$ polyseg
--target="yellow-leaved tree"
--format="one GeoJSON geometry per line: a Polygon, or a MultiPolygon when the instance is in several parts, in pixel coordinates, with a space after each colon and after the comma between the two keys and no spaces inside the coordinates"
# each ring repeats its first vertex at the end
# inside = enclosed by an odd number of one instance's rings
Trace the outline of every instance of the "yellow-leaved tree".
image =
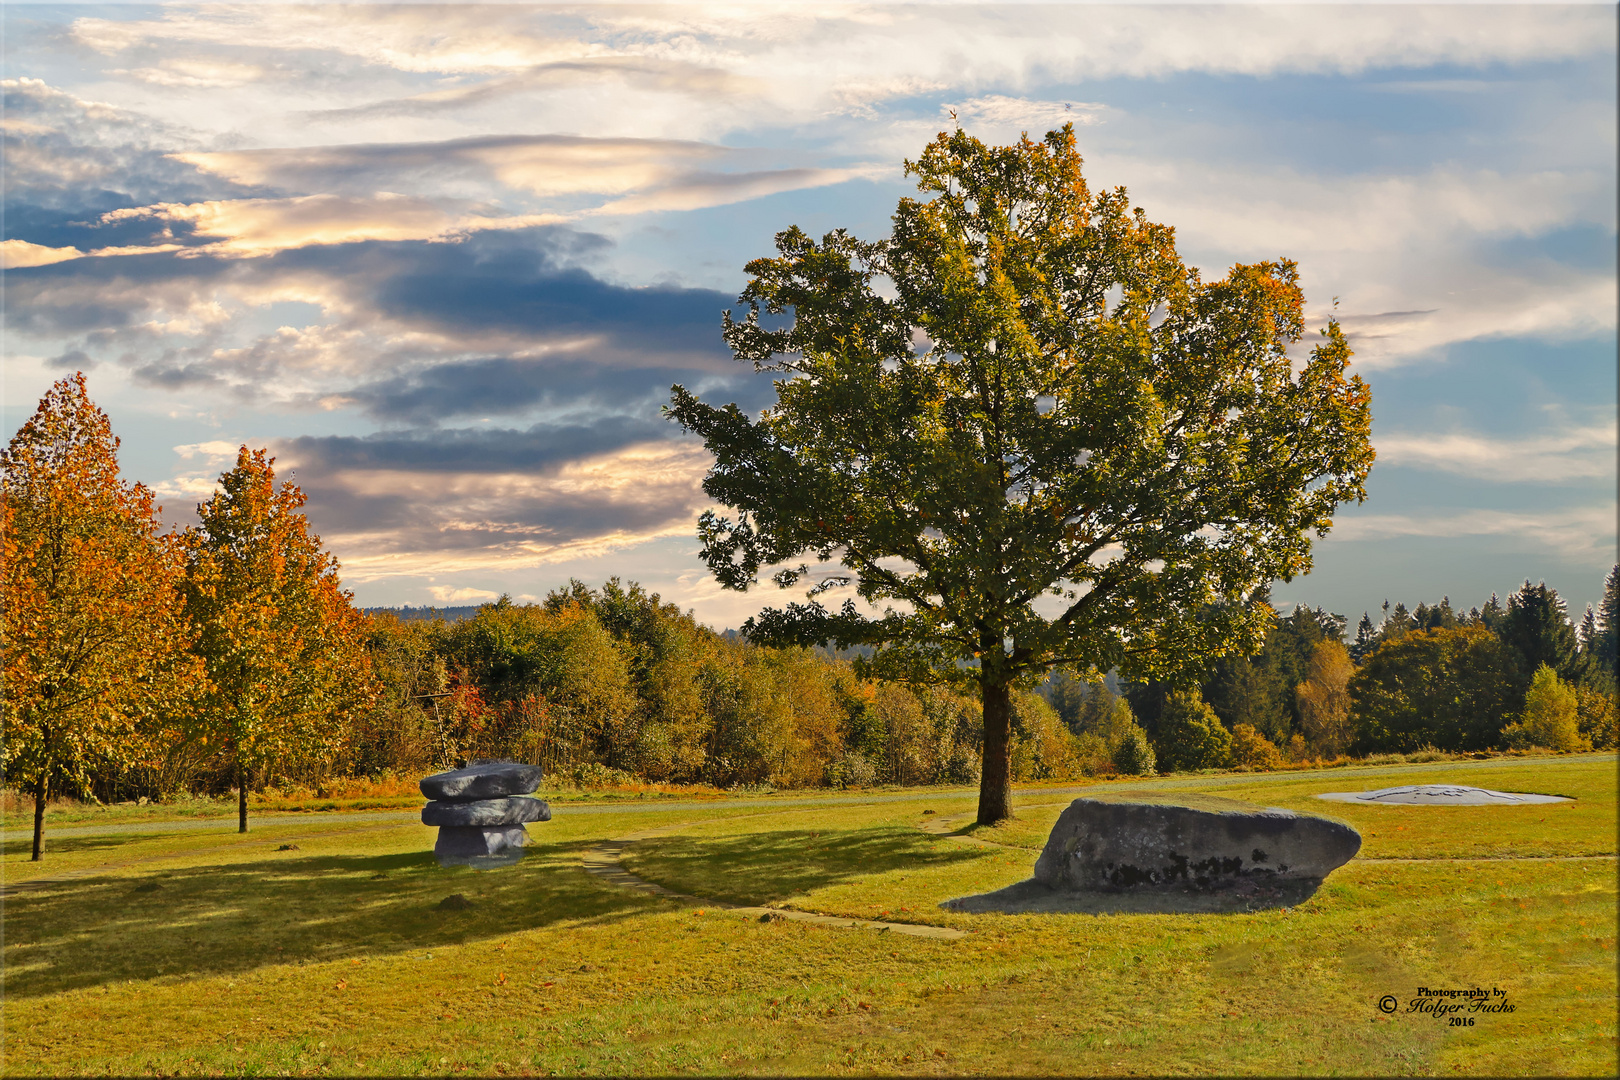
{"type": "Polygon", "coordinates": [[[159,533],[158,511],[149,488],[120,480],[115,438],[107,415],[91,401],[82,372],[57,381],[0,457],[0,535],[3,539],[3,604],[4,694],[0,725],[5,783],[34,795],[33,861],[42,858],[44,809],[49,796],[67,786],[92,795],[97,779],[115,778],[143,761],[165,716],[199,686],[199,666],[191,655],[180,590],[182,563],[175,538],[159,533]]]}
{"type": "Polygon", "coordinates": [[[1307,678],[1296,687],[1296,698],[1303,726],[1311,744],[1319,753],[1332,757],[1342,754],[1354,739],[1351,721],[1351,699],[1348,686],[1356,670],[1348,652],[1340,642],[1324,639],[1314,647],[1308,663],[1307,678]]]}
{"type": "Polygon", "coordinates": [[[255,774],[278,761],[305,764],[329,759],[341,748],[350,717],[372,698],[372,681],[362,633],[363,618],[340,585],[337,560],[324,551],[301,511],[306,496],[290,481],[276,486],[272,458],[243,446],[234,468],[220,475],[220,490],[198,509],[200,525],[187,533],[186,607],[198,631],[197,648],[213,688],[192,721],[190,735],[230,761],[238,789],[239,831],[247,832],[247,790],[255,774]]]}

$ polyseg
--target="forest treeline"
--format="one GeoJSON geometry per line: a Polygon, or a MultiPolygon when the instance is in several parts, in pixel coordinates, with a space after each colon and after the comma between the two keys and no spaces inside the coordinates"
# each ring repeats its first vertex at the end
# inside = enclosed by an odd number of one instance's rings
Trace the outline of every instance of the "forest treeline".
{"type": "MultiPolygon", "coordinates": [[[[983,718],[977,701],[948,689],[868,679],[859,658],[816,649],[769,649],[712,629],[633,582],[572,583],[532,605],[501,599],[457,620],[359,612],[301,512],[302,493],[275,477],[272,458],[244,447],[191,528],[162,533],[151,491],[119,479],[112,428],[78,376],[60,381],[0,458],[0,532],[4,536],[4,783],[42,806],[52,794],[111,801],[237,790],[245,829],[248,790],[279,783],[314,787],[338,777],[411,777],[481,757],[540,763],[557,782],[591,785],[621,782],[793,787],[973,783],[979,771],[983,718]]],[[[1464,612],[1449,604],[1388,607],[1348,635],[1344,617],[1307,606],[1275,614],[1259,654],[1225,658],[1184,685],[1120,682],[1099,672],[1060,672],[1014,693],[1013,777],[1028,780],[1234,767],[1264,769],[1384,752],[1615,748],[1615,670],[1620,621],[1620,566],[1608,575],[1601,604],[1574,624],[1555,590],[1531,584],[1464,612]]]]}

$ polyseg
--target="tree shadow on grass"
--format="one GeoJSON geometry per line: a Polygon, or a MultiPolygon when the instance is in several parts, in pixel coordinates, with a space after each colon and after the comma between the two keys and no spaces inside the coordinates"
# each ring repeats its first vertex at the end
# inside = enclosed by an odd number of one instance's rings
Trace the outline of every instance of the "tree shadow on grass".
{"type": "MultiPolygon", "coordinates": [[[[75,838],[53,838],[47,832],[44,850],[46,861],[57,855],[110,850],[135,841],[154,839],[159,834],[128,834],[75,838]]],[[[32,834],[28,833],[18,836],[10,836],[0,844],[0,858],[22,857],[32,853],[32,834]]]]}
{"type": "Polygon", "coordinates": [[[809,830],[784,830],[718,837],[661,836],[636,843],[629,851],[632,872],[676,891],[742,904],[767,904],[837,884],[856,883],[868,875],[902,869],[921,871],[943,868],[984,858],[980,850],[936,843],[930,837],[911,828],[893,827],[826,833],[809,830]]]}
{"type": "Polygon", "coordinates": [[[565,921],[575,925],[622,920],[657,909],[661,902],[626,890],[605,890],[580,869],[580,857],[588,842],[531,846],[522,862],[498,870],[440,869],[429,851],[365,856],[289,854],[252,861],[170,869],[142,877],[83,877],[9,897],[5,906],[4,993],[32,997],[126,980],[169,976],[196,977],[237,973],[276,963],[321,962],[353,954],[406,953],[539,928],[565,921]],[[454,893],[472,902],[464,909],[441,909],[439,903],[454,893]]]}

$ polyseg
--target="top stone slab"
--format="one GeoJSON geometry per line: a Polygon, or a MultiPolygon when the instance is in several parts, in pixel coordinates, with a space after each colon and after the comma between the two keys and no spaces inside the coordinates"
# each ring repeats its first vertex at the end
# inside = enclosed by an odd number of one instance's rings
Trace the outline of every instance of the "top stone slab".
{"type": "Polygon", "coordinates": [[[445,802],[466,802],[534,793],[539,787],[543,774],[538,766],[509,762],[476,762],[469,766],[432,775],[420,780],[419,787],[424,796],[430,800],[445,802]]]}
{"type": "Polygon", "coordinates": [[[1569,801],[1563,797],[1528,793],[1513,793],[1460,785],[1430,784],[1401,786],[1362,792],[1319,793],[1316,798],[1344,802],[1407,805],[1443,805],[1466,806],[1538,804],[1569,801]]]}

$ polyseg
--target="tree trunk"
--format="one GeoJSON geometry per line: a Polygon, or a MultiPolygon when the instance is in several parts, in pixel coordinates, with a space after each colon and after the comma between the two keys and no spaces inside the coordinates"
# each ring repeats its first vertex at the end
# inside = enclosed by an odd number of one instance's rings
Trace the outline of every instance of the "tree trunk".
{"type": "Polygon", "coordinates": [[[41,861],[43,849],[43,819],[48,793],[47,780],[49,772],[44,772],[41,776],[35,791],[35,805],[32,852],[31,861],[41,861]]]}
{"type": "Polygon", "coordinates": [[[984,737],[980,795],[977,818],[979,825],[990,825],[1012,817],[1010,743],[1012,713],[1010,687],[1006,681],[994,683],[982,679],[981,684],[983,711],[984,737]]]}
{"type": "Polygon", "coordinates": [[[248,816],[246,783],[247,779],[247,771],[244,765],[238,762],[239,820],[239,833],[248,833],[248,816]]]}

